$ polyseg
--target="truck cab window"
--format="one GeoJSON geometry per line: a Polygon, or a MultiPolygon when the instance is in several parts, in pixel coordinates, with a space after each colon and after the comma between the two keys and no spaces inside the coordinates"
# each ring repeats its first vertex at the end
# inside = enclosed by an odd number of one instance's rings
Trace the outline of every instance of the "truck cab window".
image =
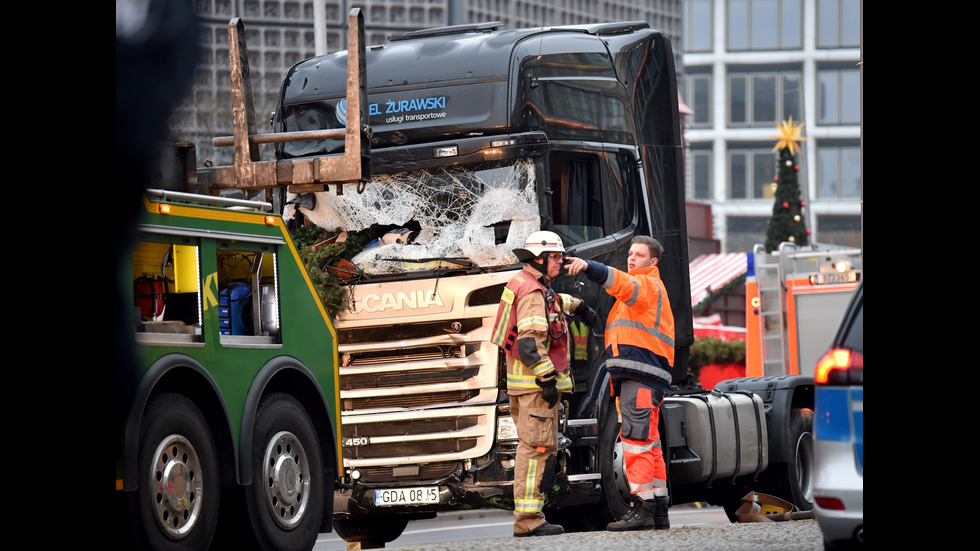
{"type": "Polygon", "coordinates": [[[604,234],[603,202],[598,163],[594,156],[571,158],[553,155],[550,164],[551,207],[553,222],[553,230],[561,236],[566,247],[572,246],[601,238],[604,234]]]}
{"type": "Polygon", "coordinates": [[[616,155],[616,172],[611,181],[617,182],[617,186],[607,185],[605,203],[611,225],[608,229],[612,232],[620,231],[636,224],[635,234],[651,235],[649,226],[646,222],[646,218],[638,214],[648,209],[643,205],[644,186],[638,164],[632,153],[624,152],[616,155]]]}

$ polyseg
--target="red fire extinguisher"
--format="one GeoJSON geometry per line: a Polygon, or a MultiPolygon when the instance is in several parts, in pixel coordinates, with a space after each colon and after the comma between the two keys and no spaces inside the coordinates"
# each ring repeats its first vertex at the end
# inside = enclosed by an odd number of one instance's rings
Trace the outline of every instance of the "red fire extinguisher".
{"type": "Polygon", "coordinates": [[[166,291],[166,282],[162,277],[146,274],[135,281],[136,306],[140,307],[140,315],[144,321],[162,321],[164,315],[166,291]]]}

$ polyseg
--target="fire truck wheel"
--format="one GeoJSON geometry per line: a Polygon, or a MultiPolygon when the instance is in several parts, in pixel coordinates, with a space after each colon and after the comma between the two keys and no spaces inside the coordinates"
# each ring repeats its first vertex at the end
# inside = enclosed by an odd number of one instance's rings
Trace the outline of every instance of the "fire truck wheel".
{"type": "Polygon", "coordinates": [[[144,413],[140,431],[138,458],[139,489],[130,496],[134,535],[140,547],[146,549],[207,549],[215,533],[219,507],[219,486],[216,450],[205,417],[192,401],[180,394],[166,393],[152,399],[144,413]]]}
{"type": "Polygon", "coordinates": [[[333,525],[337,535],[347,542],[354,542],[387,543],[395,540],[402,534],[407,525],[409,518],[405,515],[373,515],[368,517],[350,518],[343,519],[333,518],[333,525]]]}
{"type": "Polygon", "coordinates": [[[250,526],[254,533],[254,539],[261,549],[282,551],[311,549],[315,543],[323,514],[325,485],[319,443],[308,413],[294,397],[281,393],[273,393],[262,399],[257,412],[251,452],[253,483],[244,489],[245,505],[250,526]]]}

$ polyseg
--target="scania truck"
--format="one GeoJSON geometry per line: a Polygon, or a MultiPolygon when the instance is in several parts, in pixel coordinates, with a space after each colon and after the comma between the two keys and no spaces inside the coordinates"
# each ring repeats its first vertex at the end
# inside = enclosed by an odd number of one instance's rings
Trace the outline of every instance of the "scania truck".
{"type": "MultiPolygon", "coordinates": [[[[693,334],[689,284],[682,141],[673,53],[670,41],[643,21],[508,30],[498,22],[417,30],[366,48],[367,91],[355,129],[370,139],[369,181],[355,188],[327,185],[312,168],[303,183],[288,184],[283,216],[292,223],[316,224],[334,244],[346,239],[347,255],[333,264],[345,297],[336,312],[343,463],[333,501],[333,528],[348,542],[386,543],[398,538],[410,520],[433,517],[437,512],[475,508],[513,509],[512,479],[517,437],[506,391],[503,354],[491,341],[491,328],[504,285],[521,266],[512,252],[533,230],[550,230],[560,235],[570,253],[625,270],[631,236],[650,234],[666,245],[661,269],[675,317],[677,350],[672,387],[662,407],[661,430],[672,503],[705,502],[724,506],[731,520],[748,491],[771,493],[804,510],[811,510],[813,377],[782,373],[720,382],[711,393],[700,388],[688,374],[687,361],[693,334]]],[[[561,404],[561,432],[571,443],[560,451],[546,496],[545,515],[568,531],[598,529],[622,515],[630,503],[619,439],[619,424],[604,362],[602,328],[590,328],[571,318],[573,394],[561,404]]],[[[301,61],[286,73],[273,119],[273,133],[336,132],[332,137],[280,142],[275,147],[277,162],[300,162],[340,151],[354,111],[346,98],[348,52],[342,51],[301,61]]],[[[582,276],[563,275],[553,283],[556,290],[584,298],[605,321],[612,298],[582,276]]]]}

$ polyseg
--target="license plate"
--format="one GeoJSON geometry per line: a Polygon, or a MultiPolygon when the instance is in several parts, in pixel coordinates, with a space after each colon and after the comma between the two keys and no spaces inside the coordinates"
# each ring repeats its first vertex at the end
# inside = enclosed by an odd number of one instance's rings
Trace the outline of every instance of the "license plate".
{"type": "Polygon", "coordinates": [[[421,487],[390,489],[375,490],[375,506],[380,507],[402,505],[411,505],[439,503],[439,490],[437,486],[430,487],[421,487]]]}

